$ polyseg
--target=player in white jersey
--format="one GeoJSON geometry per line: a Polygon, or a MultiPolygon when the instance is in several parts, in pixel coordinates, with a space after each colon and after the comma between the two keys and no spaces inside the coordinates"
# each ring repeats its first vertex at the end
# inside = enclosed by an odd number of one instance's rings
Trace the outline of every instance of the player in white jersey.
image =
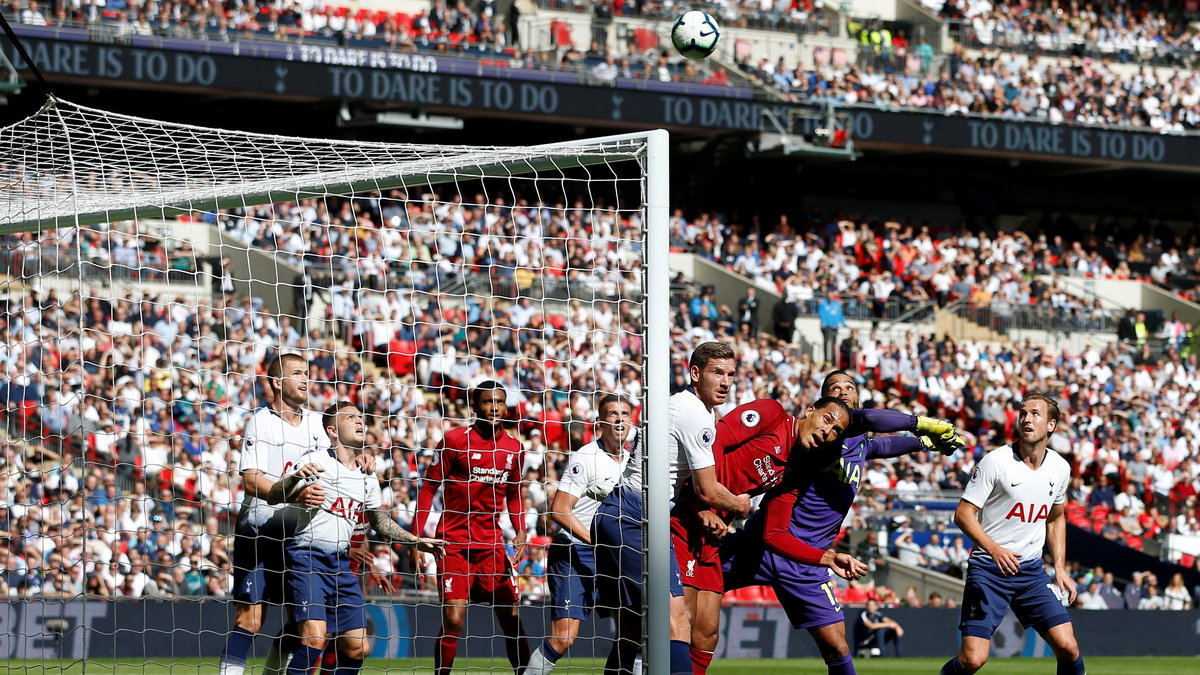
{"type": "Polygon", "coordinates": [[[341,402],[330,406],[322,416],[323,431],[332,442],[332,448],[311,451],[300,457],[300,465],[273,486],[267,500],[275,505],[310,483],[320,486],[325,499],[317,506],[293,507],[298,513],[294,534],[286,544],[287,589],[293,601],[292,616],[302,642],[288,665],[287,675],[309,675],[321,658],[329,634],[336,637],[338,675],[358,673],[368,652],[364,601],[356,574],[350,568],[350,546],[358,526],[367,522],[381,535],[393,541],[415,545],[418,550],[441,555],[444,541],[419,537],[403,529],[381,510],[379,479],[360,468],[355,459],[364,454],[365,426],[361,412],[353,403],[341,402]]]}
{"type": "MultiPolygon", "coordinates": [[[[693,369],[707,360],[708,366],[699,368],[699,377],[692,377],[692,387],[671,396],[669,410],[670,436],[668,445],[673,498],[677,498],[688,481],[701,505],[698,519],[685,521],[695,523],[697,537],[722,537],[728,528],[715,511],[726,512],[737,518],[747,516],[750,510],[750,496],[734,495],[716,479],[716,462],[713,447],[716,437],[716,421],[713,409],[725,402],[735,370],[732,349],[721,343],[706,343],[697,347],[690,364],[693,369]]],[[[682,586],[687,627],[686,637],[676,637],[674,631],[676,623],[683,631],[683,623],[673,621],[672,640],[686,640],[693,673],[705,673],[713,657],[713,652],[692,644],[692,619],[698,616],[718,616],[723,594],[703,592],[692,586],[682,586]]],[[[672,536],[673,554],[680,569],[689,564],[695,564],[691,554],[675,546],[676,542],[672,536]]]]}
{"type": "Polygon", "coordinates": [[[1046,447],[1059,419],[1059,408],[1055,400],[1041,394],[1031,394],[1022,401],[1018,418],[1019,441],[1014,445],[993,450],[978,461],[955,514],[954,521],[975,544],[970,558],[961,611],[960,630],[963,638],[958,656],[942,666],[942,675],[970,675],[983,667],[989,656],[991,638],[1010,607],[1026,629],[1035,629],[1055,651],[1058,675],[1084,675],[1086,671],[1061,594],[1069,605],[1075,599],[1076,587],[1066,570],[1066,523],[1063,506],[1071,470],[1066,460],[1046,447]],[[1042,550],[1048,540],[1055,576],[1049,584],[1042,563],[1042,550]]]}
{"type": "Polygon", "coordinates": [[[561,528],[555,535],[550,551],[548,573],[552,607],[551,611],[552,625],[550,635],[530,659],[524,675],[545,675],[553,670],[558,660],[574,642],[582,622],[589,618],[595,601],[596,564],[591,537],[591,524],[603,498],[617,485],[631,456],[628,444],[634,432],[632,422],[633,408],[629,400],[622,395],[608,394],[599,403],[599,438],[573,452],[560,480],[550,510],[550,516],[561,528]]]}
{"type": "MultiPolygon", "coordinates": [[[[634,454],[619,486],[602,504],[594,521],[598,578],[598,600],[613,611],[618,636],[606,663],[606,675],[630,671],[644,637],[641,626],[643,550],[642,545],[643,520],[641,458],[634,454]]],[[[735,354],[730,346],[717,342],[707,342],[696,347],[689,361],[689,375],[692,387],[671,397],[669,402],[670,440],[669,452],[673,493],[688,476],[697,485],[696,491],[706,505],[726,510],[736,517],[744,517],[750,510],[750,501],[747,495],[733,495],[716,481],[715,462],[712,453],[716,423],[713,410],[728,398],[736,368],[735,354]]],[[[689,649],[691,627],[677,560],[672,552],[671,605],[671,652],[670,673],[690,675],[694,656],[689,649]]],[[[723,532],[727,526],[714,512],[706,510],[700,516],[713,533],[723,532]]]]}
{"type": "MultiPolygon", "coordinates": [[[[220,675],[239,675],[243,673],[255,635],[260,632],[264,619],[265,603],[280,604],[285,601],[283,582],[283,548],[294,524],[294,514],[286,510],[284,504],[272,505],[265,498],[272,485],[296,466],[301,456],[311,450],[327,450],[330,441],[321,426],[319,413],[303,408],[308,400],[309,370],[305,358],[295,354],[284,354],[269,363],[266,370],[267,385],[272,395],[270,407],[256,410],[243,430],[239,466],[245,496],[238,516],[233,548],[235,621],[220,661],[220,675]]],[[[277,639],[268,658],[266,672],[270,675],[280,671],[284,654],[290,651],[284,639],[277,639]]],[[[318,505],[324,496],[319,487],[312,487],[298,497],[307,503],[318,505]]]]}

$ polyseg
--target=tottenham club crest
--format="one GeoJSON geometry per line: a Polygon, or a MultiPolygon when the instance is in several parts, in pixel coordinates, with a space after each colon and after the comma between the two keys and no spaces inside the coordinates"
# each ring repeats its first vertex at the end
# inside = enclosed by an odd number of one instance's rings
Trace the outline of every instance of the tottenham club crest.
{"type": "Polygon", "coordinates": [[[748,428],[756,427],[760,421],[761,417],[758,411],[754,410],[745,410],[741,416],[742,425],[748,428]]]}
{"type": "Polygon", "coordinates": [[[699,439],[702,445],[707,446],[711,446],[715,439],[715,431],[711,428],[704,428],[699,435],[699,439]]]}

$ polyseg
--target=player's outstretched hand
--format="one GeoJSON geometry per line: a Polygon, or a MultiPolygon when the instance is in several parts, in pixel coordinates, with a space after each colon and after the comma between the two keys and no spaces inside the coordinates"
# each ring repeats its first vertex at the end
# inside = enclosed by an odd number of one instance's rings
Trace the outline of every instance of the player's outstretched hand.
{"type": "Polygon", "coordinates": [[[1055,576],[1055,583],[1066,597],[1068,606],[1073,605],[1076,599],[1077,593],[1077,586],[1066,571],[1062,569],[1056,569],[1055,576]]]}
{"type": "Polygon", "coordinates": [[[428,553],[432,554],[437,558],[443,557],[445,550],[446,540],[424,537],[419,537],[414,546],[415,550],[420,553],[428,553]]]}
{"type": "Polygon", "coordinates": [[[917,434],[927,436],[944,436],[955,433],[955,428],[953,424],[947,420],[921,416],[917,417],[916,430],[917,434]]]}
{"type": "Polygon", "coordinates": [[[354,461],[355,466],[363,473],[368,474],[374,474],[377,466],[374,454],[364,453],[355,456],[354,461]]]}
{"type": "Polygon", "coordinates": [[[996,545],[992,550],[988,551],[997,565],[1003,575],[1008,576],[1016,575],[1020,569],[1020,561],[1012,551],[996,545]]]}
{"type": "Polygon", "coordinates": [[[941,437],[920,436],[918,439],[922,450],[936,452],[946,456],[952,455],[959,450],[966,447],[966,443],[962,436],[954,434],[950,441],[946,441],[941,437]]]}
{"type": "Polygon", "coordinates": [[[720,516],[711,510],[706,509],[699,512],[699,516],[702,528],[711,536],[717,539],[721,539],[728,533],[729,527],[720,516]]]}
{"type": "Polygon", "coordinates": [[[851,580],[859,579],[866,575],[869,569],[867,564],[846,553],[836,553],[828,566],[836,575],[844,579],[851,580]]]}

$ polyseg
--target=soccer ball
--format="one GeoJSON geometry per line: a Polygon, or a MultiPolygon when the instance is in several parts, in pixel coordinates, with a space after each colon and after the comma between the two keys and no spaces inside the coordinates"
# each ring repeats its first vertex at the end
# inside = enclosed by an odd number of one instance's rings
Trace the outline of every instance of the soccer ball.
{"type": "Polygon", "coordinates": [[[678,18],[673,27],[671,35],[673,44],[680,54],[689,59],[701,60],[709,56],[715,51],[719,38],[719,28],[714,18],[706,12],[695,10],[684,13],[678,18]]]}

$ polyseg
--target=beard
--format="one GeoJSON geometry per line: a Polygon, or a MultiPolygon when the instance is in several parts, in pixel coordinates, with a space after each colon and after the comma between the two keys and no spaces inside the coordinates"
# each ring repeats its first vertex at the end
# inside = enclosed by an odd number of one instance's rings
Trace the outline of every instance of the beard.
{"type": "Polygon", "coordinates": [[[302,407],[308,403],[308,398],[307,393],[300,392],[296,390],[290,391],[292,392],[284,391],[281,398],[289,405],[297,408],[302,407]]]}

